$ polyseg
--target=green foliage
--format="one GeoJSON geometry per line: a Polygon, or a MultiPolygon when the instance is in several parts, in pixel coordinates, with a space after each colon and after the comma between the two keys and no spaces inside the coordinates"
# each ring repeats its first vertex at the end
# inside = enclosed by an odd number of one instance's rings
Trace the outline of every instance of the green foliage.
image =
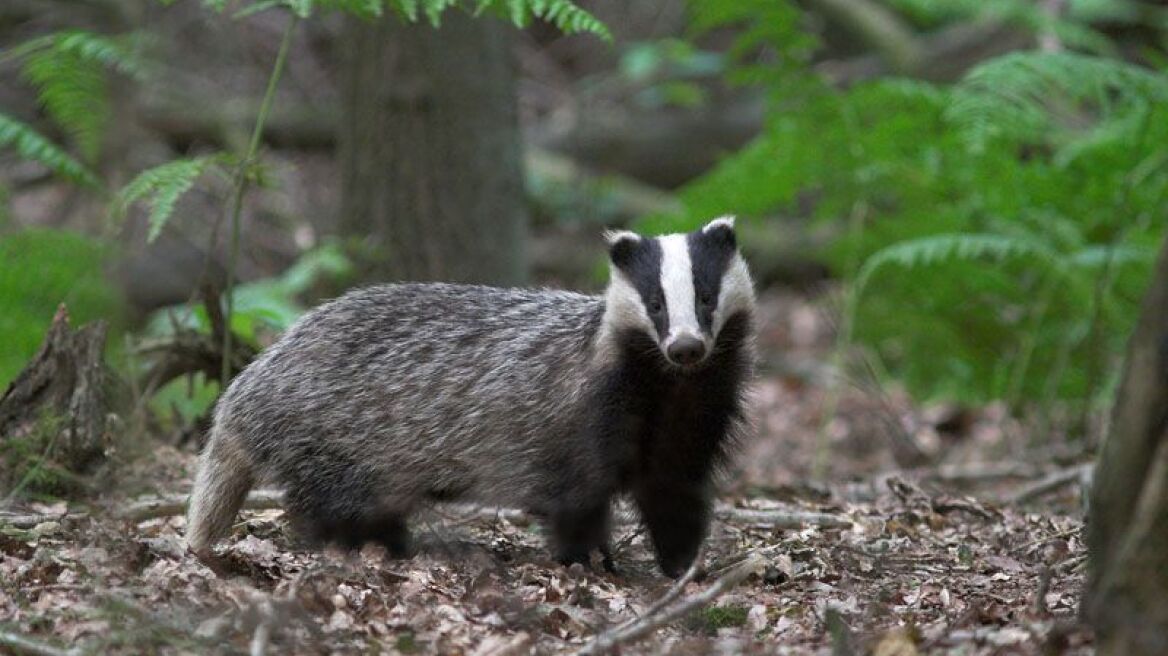
{"type": "Polygon", "coordinates": [[[792,2],[770,0],[696,0],[688,3],[693,34],[701,34],[718,28],[735,27],[739,30],[728,52],[729,56],[740,64],[730,72],[732,80],[768,85],[776,94],[787,92],[807,78],[804,67],[819,42],[803,29],[804,15],[792,2]],[[759,57],[760,53],[766,53],[767,57],[759,57]]]}
{"type": "Polygon", "coordinates": [[[107,70],[131,76],[141,75],[142,67],[126,40],[82,31],[63,31],[37,38],[15,47],[4,58],[23,60],[22,75],[37,91],[39,100],[49,117],[68,134],[86,161],[93,163],[99,154],[102,135],[110,115],[107,70]]]}
{"type": "Polygon", "coordinates": [[[940,2],[933,0],[893,0],[890,4],[925,24],[930,25],[960,21],[989,20],[1015,25],[1038,34],[1053,34],[1059,41],[1067,46],[1101,54],[1113,53],[1114,48],[1106,36],[1090,27],[1084,19],[1106,17],[1107,4],[1112,11],[1125,2],[1113,0],[1094,0],[1095,7],[1088,6],[1091,2],[1071,2],[1067,15],[1055,14],[1034,0],[947,0],[940,2]]]}
{"type": "MultiPolygon", "coordinates": [[[[260,348],[291,326],[305,311],[304,298],[319,296],[320,289],[339,287],[352,274],[353,266],[338,244],[330,242],[303,254],[294,265],[279,276],[240,285],[235,289],[234,310],[230,321],[233,332],[254,347],[260,348]]],[[[209,411],[218,393],[218,380],[207,380],[200,375],[191,380],[174,380],[152,397],[150,406],[162,416],[176,413],[187,422],[209,411]]],[[[209,317],[202,305],[193,309],[184,306],[163,309],[153,314],[148,322],[146,334],[156,336],[172,334],[176,325],[209,334],[211,329],[209,317]]]]}
{"type": "Polygon", "coordinates": [[[748,620],[748,608],[740,604],[728,604],[721,606],[712,606],[693,613],[685,624],[692,630],[698,631],[711,636],[716,635],[719,629],[728,628],[735,628],[745,626],[748,620]]]}
{"type": "Polygon", "coordinates": [[[97,177],[90,169],[43,136],[30,126],[0,113],[0,148],[12,146],[22,158],[36,162],[61,177],[85,186],[96,187],[100,184],[97,177]]]}
{"type": "Polygon", "coordinates": [[[0,442],[0,501],[7,501],[16,498],[49,498],[70,492],[78,482],[76,476],[56,463],[52,458],[55,441],[66,425],[63,417],[45,413],[27,433],[8,436],[0,442]]]}
{"type": "Polygon", "coordinates": [[[839,236],[823,254],[839,276],[852,282],[845,327],[876,364],[920,398],[946,398],[977,402],[1003,398],[1017,405],[1093,401],[1106,391],[1106,380],[1122,356],[1158,244],[1166,232],[1161,210],[1168,199],[1168,81],[1161,73],[1112,59],[1069,52],[1019,52],[987,61],[951,87],[887,78],[841,91],[810,81],[805,70],[790,73],[799,84],[755,74],[774,99],[763,134],[681,192],[683,214],[645,218],[644,225],[659,230],[689,228],[710,217],[732,211],[750,217],[789,217],[830,225],[839,236]]]}
{"type": "MultiPolygon", "coordinates": [[[[365,18],[378,18],[388,9],[409,22],[417,22],[423,15],[435,27],[440,27],[442,15],[448,10],[461,7],[478,15],[488,11],[507,17],[516,27],[525,27],[536,19],[548,22],[567,34],[589,33],[611,42],[611,33],[599,19],[569,0],[262,0],[249,4],[235,15],[244,16],[276,7],[285,7],[301,18],[307,18],[317,10],[338,11],[365,18]]],[[[203,0],[203,6],[219,13],[227,8],[229,0],[203,0]]]]}
{"type": "Polygon", "coordinates": [[[37,351],[60,302],[67,305],[73,325],[80,325],[99,318],[111,319],[116,323],[121,314],[122,303],[115,289],[105,278],[103,271],[108,252],[106,247],[75,233],[41,229],[31,229],[0,237],[0,335],[4,336],[4,348],[0,349],[0,388],[6,387],[37,351]]]}
{"type": "Polygon", "coordinates": [[[143,171],[118,192],[114,202],[114,214],[119,220],[124,217],[130,207],[137,202],[145,202],[149,208],[149,223],[148,242],[156,239],[173,214],[178,201],[209,168],[224,173],[219,166],[224,158],[223,154],[200,157],[177,159],[143,171]]]}

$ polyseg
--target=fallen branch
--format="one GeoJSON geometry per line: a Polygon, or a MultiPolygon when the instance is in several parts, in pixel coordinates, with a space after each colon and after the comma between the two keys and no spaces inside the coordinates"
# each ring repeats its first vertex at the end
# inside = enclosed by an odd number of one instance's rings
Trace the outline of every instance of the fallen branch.
{"type": "MultiPolygon", "coordinates": [[[[140,522],[161,517],[185,514],[189,494],[182,494],[146,499],[134,502],[116,514],[119,518],[135,522],[140,522]]],[[[272,490],[254,490],[247,497],[242,508],[248,510],[267,510],[281,507],[282,494],[278,491],[272,490]]]]}
{"type": "Polygon", "coordinates": [[[632,618],[618,627],[618,630],[627,629],[645,617],[652,616],[656,614],[679,597],[687,586],[703,568],[702,564],[704,559],[704,549],[701,549],[688,569],[666,592],[652,604],[638,617],[632,618]]]}
{"type": "Polygon", "coordinates": [[[963,484],[975,483],[1013,478],[1032,478],[1040,473],[1034,466],[1009,462],[992,462],[973,465],[949,466],[940,466],[933,470],[920,472],[921,478],[949,483],[963,484]]]}
{"type": "Polygon", "coordinates": [[[78,656],[84,652],[78,648],[66,650],[32,640],[23,636],[11,632],[0,631],[0,646],[15,654],[29,654],[35,656],[78,656]]]}
{"type": "Polygon", "coordinates": [[[1038,481],[1025,485],[1006,497],[1003,501],[1008,504],[1021,504],[1055,491],[1063,487],[1083,480],[1090,472],[1093,465],[1088,463],[1066,469],[1053,472],[1038,481]]]}
{"type": "Polygon", "coordinates": [[[34,528],[38,525],[47,522],[59,522],[79,518],[85,515],[81,513],[51,514],[28,514],[12,515],[0,513],[0,527],[8,527],[25,530],[34,528]]]}
{"type": "Polygon", "coordinates": [[[764,524],[771,527],[796,529],[808,526],[816,526],[824,528],[851,528],[852,521],[834,514],[813,512],[727,508],[720,508],[715,511],[715,516],[724,521],[754,524],[764,524]]]}
{"type": "Polygon", "coordinates": [[[666,610],[651,614],[647,614],[630,624],[625,624],[598,635],[592,642],[576,652],[577,656],[585,656],[604,653],[623,643],[634,641],[643,637],[660,627],[706,605],[747,578],[750,574],[758,572],[764,565],[764,558],[759,553],[751,553],[742,562],[735,566],[703,592],[688,598],[666,610]]]}
{"type": "Polygon", "coordinates": [[[261,616],[249,645],[249,656],[265,656],[270,641],[275,615],[274,608],[270,598],[265,598],[259,605],[257,609],[261,616]]]}

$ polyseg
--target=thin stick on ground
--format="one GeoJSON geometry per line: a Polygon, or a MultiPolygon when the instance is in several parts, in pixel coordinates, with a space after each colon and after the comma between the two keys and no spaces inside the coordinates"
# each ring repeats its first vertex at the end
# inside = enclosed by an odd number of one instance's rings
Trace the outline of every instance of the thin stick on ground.
{"type": "MultiPolygon", "coordinates": [[[[117,513],[120,518],[135,522],[140,522],[161,517],[180,515],[185,514],[189,495],[184,494],[145,499],[134,502],[117,513]]],[[[267,510],[281,508],[282,495],[278,491],[270,490],[255,490],[250,493],[241,508],[248,510],[267,510]]]]}
{"type": "Polygon", "coordinates": [[[1065,486],[1080,482],[1093,465],[1089,463],[1054,472],[1035,482],[1022,487],[1006,497],[1004,501],[1009,504],[1021,504],[1053,492],[1065,486]]]}
{"type": "Polygon", "coordinates": [[[704,549],[701,549],[688,569],[667,591],[644,611],[640,617],[631,619],[619,626],[618,629],[625,629],[646,617],[654,615],[671,603],[681,595],[685,588],[697,575],[703,569],[704,549]]]}
{"type": "Polygon", "coordinates": [[[590,643],[577,652],[577,656],[588,656],[605,653],[618,645],[642,638],[658,628],[708,604],[762,568],[764,560],[760,554],[752,553],[701,593],[685,599],[669,608],[653,614],[647,614],[630,624],[625,624],[600,634],[590,643]]]}
{"type": "Polygon", "coordinates": [[[249,645],[249,656],[265,656],[270,640],[275,619],[275,612],[270,598],[266,598],[259,604],[257,609],[260,615],[260,619],[256,627],[249,645]]]}
{"type": "Polygon", "coordinates": [[[48,645],[17,634],[5,631],[0,631],[0,647],[15,654],[26,654],[34,656],[79,656],[82,652],[78,649],[71,649],[67,650],[48,645]]]}
{"type": "Polygon", "coordinates": [[[826,528],[848,528],[852,526],[852,522],[845,518],[835,514],[795,511],[743,509],[733,508],[720,508],[715,511],[715,515],[720,519],[732,522],[750,524],[763,524],[776,528],[802,528],[806,526],[816,526],[826,528]]]}

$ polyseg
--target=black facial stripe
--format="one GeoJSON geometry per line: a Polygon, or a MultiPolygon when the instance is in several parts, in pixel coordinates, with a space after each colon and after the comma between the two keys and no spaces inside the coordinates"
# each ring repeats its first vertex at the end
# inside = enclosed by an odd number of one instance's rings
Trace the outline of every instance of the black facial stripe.
{"type": "Polygon", "coordinates": [[[700,326],[705,333],[711,334],[714,310],[716,309],[724,275],[727,270],[736,251],[735,237],[731,228],[720,226],[708,232],[699,231],[687,234],[687,244],[690,257],[695,289],[695,311],[700,326]],[[703,298],[709,300],[709,304],[703,304],[703,298]]]}
{"type": "Polygon", "coordinates": [[[663,252],[659,240],[652,238],[642,238],[634,247],[622,252],[619,258],[614,259],[614,263],[626,276],[640,295],[644,307],[654,325],[660,339],[664,339],[669,329],[668,315],[664,291],[661,286],[661,271],[663,252]],[[657,302],[661,310],[655,313],[651,310],[657,302]]]}

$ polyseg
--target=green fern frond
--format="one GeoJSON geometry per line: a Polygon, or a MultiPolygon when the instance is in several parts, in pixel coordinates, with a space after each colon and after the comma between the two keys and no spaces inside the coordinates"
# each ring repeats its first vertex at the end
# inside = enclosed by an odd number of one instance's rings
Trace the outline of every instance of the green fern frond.
{"type": "Polygon", "coordinates": [[[12,146],[22,158],[39,163],[63,178],[91,187],[100,187],[100,182],[90,169],[40,134],[30,126],[0,113],[0,147],[12,146]]]}
{"type": "Polygon", "coordinates": [[[1011,53],[975,67],[954,90],[947,118],[969,135],[972,141],[981,143],[997,137],[1037,139],[1057,128],[1076,131],[1114,119],[1120,119],[1134,111],[1146,111],[1150,105],[1168,102],[1168,80],[1152,71],[1121,61],[1066,52],[1052,53],[1011,53]]]}
{"type": "Polygon", "coordinates": [[[80,30],[66,30],[35,38],[13,47],[0,57],[0,61],[19,60],[38,52],[49,50],[74,56],[84,61],[100,65],[109,70],[133,77],[140,77],[144,72],[144,66],[125,37],[108,36],[80,30]]]}
{"type": "Polygon", "coordinates": [[[1067,269],[1064,258],[1041,242],[1020,237],[991,234],[966,233],[937,235],[895,243],[871,255],[860,269],[855,282],[855,293],[859,296],[877,271],[888,266],[897,266],[908,269],[923,267],[956,260],[982,260],[987,259],[1004,260],[1025,257],[1048,268],[1063,272],[1067,269]]]}
{"type": "Polygon", "coordinates": [[[124,39],[79,31],[66,31],[40,37],[16,46],[7,57],[24,59],[22,74],[37,90],[38,99],[50,117],[70,135],[84,158],[91,163],[96,159],[104,129],[109,117],[108,93],[105,72],[109,70],[135,77],[142,76],[143,67],[124,39]]]}
{"type": "Polygon", "coordinates": [[[107,85],[104,72],[99,66],[72,53],[53,50],[42,50],[29,55],[24,67],[24,76],[37,89],[40,102],[49,116],[69,134],[85,160],[91,163],[96,160],[110,112],[107,85]]]}
{"type": "MultiPolygon", "coordinates": [[[[933,0],[892,0],[890,4],[919,21],[932,24],[977,21],[989,21],[1017,26],[1036,34],[1053,33],[1065,46],[1097,53],[1110,53],[1115,50],[1114,45],[1104,34],[1089,27],[1086,17],[1080,15],[1079,7],[1074,5],[1068,15],[1055,15],[1033,0],[947,0],[940,2],[933,0]]],[[[1090,3],[1072,3],[1085,5],[1090,3]]]]}
{"type": "MultiPolygon", "coordinates": [[[[477,14],[489,9],[503,11],[516,27],[527,27],[534,17],[546,21],[566,34],[591,33],[608,42],[612,42],[612,36],[607,26],[592,14],[568,0],[505,0],[501,8],[499,0],[477,0],[475,12],[477,14]]],[[[440,0],[428,0],[440,4],[447,4],[440,0]]]]}
{"type": "Polygon", "coordinates": [[[114,203],[114,215],[119,220],[124,217],[130,206],[143,199],[149,207],[149,224],[148,241],[152,242],[160,233],[173,214],[177,201],[188,191],[205,171],[219,161],[220,156],[204,156],[195,158],[175,160],[143,171],[131,181],[118,193],[114,203]]]}
{"type": "Polygon", "coordinates": [[[452,7],[458,4],[458,0],[432,0],[424,3],[424,10],[431,24],[437,28],[440,24],[440,19],[442,14],[447,8],[452,7]]]}

